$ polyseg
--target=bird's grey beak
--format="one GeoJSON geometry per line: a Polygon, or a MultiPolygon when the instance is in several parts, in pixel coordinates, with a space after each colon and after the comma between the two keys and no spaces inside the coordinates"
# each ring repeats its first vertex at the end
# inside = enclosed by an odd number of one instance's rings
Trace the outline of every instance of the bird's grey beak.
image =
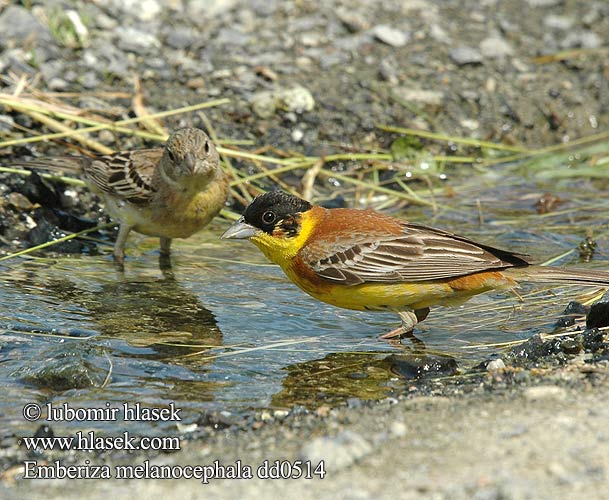
{"type": "Polygon", "coordinates": [[[258,234],[260,230],[244,221],[243,217],[242,217],[228,228],[221,237],[221,239],[247,239],[258,234]]]}
{"type": "Polygon", "coordinates": [[[196,163],[196,159],[194,155],[190,152],[189,152],[184,156],[184,161],[190,172],[194,172],[195,171],[196,163]]]}

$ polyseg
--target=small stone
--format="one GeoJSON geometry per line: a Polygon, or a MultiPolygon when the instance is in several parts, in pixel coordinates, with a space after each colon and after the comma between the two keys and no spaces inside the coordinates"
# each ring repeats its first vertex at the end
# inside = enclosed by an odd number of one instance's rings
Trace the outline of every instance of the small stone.
{"type": "Polygon", "coordinates": [[[407,427],[405,423],[401,421],[395,421],[391,423],[390,428],[390,433],[394,436],[399,438],[404,437],[407,435],[407,427]]]}
{"type": "Polygon", "coordinates": [[[330,413],[331,409],[330,407],[326,405],[322,405],[315,410],[315,414],[320,417],[324,418],[328,416],[330,413]]]}
{"type": "Polygon", "coordinates": [[[281,420],[288,416],[289,415],[289,411],[285,410],[275,410],[273,414],[273,417],[276,419],[281,420]]]}
{"type": "Polygon", "coordinates": [[[397,61],[392,57],[388,57],[383,59],[380,64],[379,69],[379,74],[381,79],[395,85],[399,82],[398,75],[397,71],[398,65],[397,61]]]}
{"type": "Polygon", "coordinates": [[[153,34],[130,27],[119,27],[115,30],[118,36],[118,47],[123,50],[140,54],[144,54],[152,49],[160,48],[161,46],[160,42],[153,34]]]}
{"type": "Polygon", "coordinates": [[[561,30],[561,31],[570,29],[573,26],[574,22],[573,18],[565,16],[550,14],[544,18],[543,23],[545,26],[551,29],[561,30]]]}
{"type": "Polygon", "coordinates": [[[56,91],[65,91],[69,86],[68,82],[67,82],[63,79],[56,77],[54,77],[49,80],[47,84],[49,88],[50,89],[56,91]]]}
{"type": "Polygon", "coordinates": [[[27,39],[34,38],[39,42],[48,43],[52,43],[52,37],[49,30],[39,22],[37,18],[28,10],[23,7],[15,5],[8,5],[0,15],[0,46],[6,46],[9,41],[17,43],[24,43],[27,39]]]}
{"type": "Polygon", "coordinates": [[[494,359],[488,362],[486,366],[486,370],[490,372],[502,369],[504,369],[506,366],[503,360],[499,358],[500,359],[494,359]]]}
{"type": "Polygon", "coordinates": [[[550,400],[563,400],[567,398],[567,391],[563,388],[558,386],[548,385],[541,385],[543,386],[528,387],[523,393],[524,398],[529,401],[550,400]]]}
{"type": "Polygon", "coordinates": [[[438,24],[435,23],[430,26],[429,33],[430,37],[435,40],[442,43],[447,43],[445,44],[451,43],[450,37],[444,29],[438,24]]]}
{"type": "Polygon", "coordinates": [[[289,89],[278,89],[274,91],[267,91],[259,92],[253,95],[250,101],[254,111],[259,117],[266,118],[271,116],[278,110],[282,110],[288,113],[292,112],[298,114],[312,110],[315,104],[314,99],[309,90],[299,85],[289,89]]]}
{"type": "Polygon", "coordinates": [[[444,93],[440,91],[419,89],[407,87],[395,87],[394,91],[398,97],[404,100],[431,105],[438,106],[442,105],[444,98],[444,93]]]}
{"type": "Polygon", "coordinates": [[[8,204],[19,210],[23,210],[28,211],[35,207],[26,196],[18,192],[11,192],[8,196],[8,204]]]}
{"type": "Polygon", "coordinates": [[[402,31],[387,25],[378,25],[373,28],[373,35],[380,41],[384,43],[393,47],[402,47],[406,45],[410,38],[409,32],[402,31]]]}
{"type": "Polygon", "coordinates": [[[201,89],[205,87],[205,79],[201,77],[190,78],[186,83],[187,87],[191,88],[192,89],[201,89]]]}
{"type": "Polygon", "coordinates": [[[352,33],[354,33],[368,29],[370,25],[366,18],[359,14],[342,9],[337,12],[337,15],[342,24],[352,33]]]}
{"type": "Polygon", "coordinates": [[[454,62],[460,66],[471,64],[481,64],[483,60],[482,54],[476,49],[471,47],[465,46],[461,46],[450,50],[449,55],[454,62]]]}
{"type": "Polygon", "coordinates": [[[600,47],[603,43],[601,38],[595,33],[591,31],[582,31],[578,32],[573,32],[568,34],[560,44],[560,47],[564,49],[579,48],[585,48],[592,49],[600,47]]]}
{"type": "Polygon", "coordinates": [[[558,5],[562,3],[563,0],[526,0],[529,6],[534,7],[553,7],[558,5]]]}
{"type": "Polygon", "coordinates": [[[187,3],[188,11],[192,18],[196,18],[203,17],[208,19],[219,16],[229,11],[238,4],[237,0],[191,0],[187,3]]]}
{"type": "MultiPolygon", "coordinates": [[[[609,292],[606,292],[598,301],[591,305],[586,317],[586,329],[600,328],[609,326],[609,292]]],[[[578,309],[576,313],[586,313],[585,309],[578,309]]]]}
{"type": "Polygon", "coordinates": [[[299,129],[294,129],[292,132],[291,136],[293,141],[295,142],[299,142],[303,139],[304,135],[303,131],[299,129]]]}
{"type": "Polygon", "coordinates": [[[483,56],[490,58],[496,58],[508,56],[512,54],[513,50],[511,46],[508,42],[501,38],[497,37],[489,37],[480,42],[480,49],[483,56]]]}
{"type": "Polygon", "coordinates": [[[166,43],[170,46],[176,49],[185,49],[193,45],[197,39],[197,35],[194,31],[183,28],[185,27],[180,27],[169,32],[166,38],[166,43]]]}
{"type": "Polygon", "coordinates": [[[114,3],[119,3],[119,8],[125,13],[135,18],[145,22],[152,21],[161,15],[162,8],[160,4],[157,0],[118,0],[114,3]]]}
{"type": "Polygon", "coordinates": [[[360,435],[350,431],[344,431],[333,437],[323,437],[314,439],[305,445],[301,450],[300,455],[303,460],[309,460],[313,463],[318,463],[323,460],[328,470],[338,471],[347,467],[371,453],[373,448],[369,442],[360,435]]]}
{"type": "Polygon", "coordinates": [[[99,86],[99,80],[97,74],[93,71],[88,71],[81,76],[80,82],[83,87],[87,89],[93,89],[99,86]]]}
{"type": "Polygon", "coordinates": [[[255,94],[251,97],[250,102],[253,112],[261,118],[268,118],[274,115],[277,108],[274,97],[272,93],[267,91],[263,91],[255,94]]]}

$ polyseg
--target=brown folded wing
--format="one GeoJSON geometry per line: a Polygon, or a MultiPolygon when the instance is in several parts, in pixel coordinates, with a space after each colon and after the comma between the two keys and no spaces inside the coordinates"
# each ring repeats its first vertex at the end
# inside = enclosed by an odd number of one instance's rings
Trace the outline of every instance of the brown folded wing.
{"type": "Polygon", "coordinates": [[[156,190],[153,184],[154,171],[162,156],[162,149],[150,149],[130,152],[124,152],[100,157],[91,160],[89,164],[84,168],[86,177],[100,191],[111,194],[128,202],[139,204],[148,202],[156,190]]]}
{"type": "MultiPolygon", "coordinates": [[[[400,223],[391,234],[380,230],[357,233],[342,231],[343,235],[327,234],[322,239],[316,238],[315,244],[307,245],[301,250],[300,255],[305,264],[319,277],[338,284],[351,285],[374,282],[381,283],[415,282],[454,278],[482,271],[495,271],[511,267],[528,266],[526,256],[478,244],[466,238],[443,231],[416,224],[400,223]]],[[[383,217],[378,219],[380,228],[388,218],[383,217]]]]}

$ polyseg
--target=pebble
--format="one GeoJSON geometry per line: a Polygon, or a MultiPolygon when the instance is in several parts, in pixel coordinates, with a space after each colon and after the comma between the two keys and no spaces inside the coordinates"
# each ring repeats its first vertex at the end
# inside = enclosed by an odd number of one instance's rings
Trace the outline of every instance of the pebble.
{"type": "Polygon", "coordinates": [[[315,104],[315,100],[309,90],[302,86],[298,85],[291,88],[285,89],[277,89],[273,91],[264,91],[254,94],[250,100],[253,111],[260,117],[265,118],[272,116],[278,110],[300,114],[313,109],[315,104]]]}
{"type": "Polygon", "coordinates": [[[511,46],[507,41],[502,38],[498,37],[489,37],[480,42],[480,50],[483,56],[489,58],[496,58],[508,56],[513,54],[513,50],[511,46]]]}
{"type": "Polygon", "coordinates": [[[394,57],[388,57],[381,60],[379,67],[379,75],[381,79],[388,82],[393,85],[395,85],[399,82],[398,75],[398,64],[394,57]]]}
{"type": "Polygon", "coordinates": [[[543,25],[551,29],[562,30],[568,30],[573,26],[574,22],[573,18],[565,16],[550,14],[544,18],[543,25]]]}
{"type": "Polygon", "coordinates": [[[14,5],[8,5],[0,15],[0,46],[6,46],[9,41],[17,43],[21,43],[33,37],[40,42],[49,43],[54,43],[49,30],[39,22],[37,18],[28,10],[20,6],[14,5]]]}
{"type": "Polygon", "coordinates": [[[190,0],[187,4],[188,11],[191,17],[197,19],[203,17],[208,19],[219,16],[229,11],[238,4],[238,0],[190,0]]]}
{"type": "Polygon", "coordinates": [[[23,210],[28,211],[35,207],[26,196],[21,193],[17,192],[11,192],[8,196],[8,203],[19,210],[23,210]]]}
{"type": "Polygon", "coordinates": [[[193,45],[196,41],[199,36],[197,33],[192,30],[186,29],[184,27],[180,27],[172,30],[167,34],[166,39],[166,43],[171,47],[178,49],[185,49],[193,45]]]}
{"type": "Polygon", "coordinates": [[[337,12],[337,16],[343,25],[352,33],[356,33],[367,29],[370,27],[369,23],[363,15],[346,10],[341,9],[337,12]]]}
{"type": "Polygon", "coordinates": [[[551,385],[539,385],[541,386],[528,387],[523,393],[524,398],[529,401],[550,400],[563,400],[567,398],[567,391],[562,387],[551,385]]]}
{"type": "Polygon", "coordinates": [[[129,16],[144,22],[148,22],[158,18],[162,10],[161,4],[156,0],[114,0],[108,3],[113,4],[113,7],[118,9],[129,16]]]}
{"type": "Polygon", "coordinates": [[[393,89],[397,96],[404,100],[431,105],[438,106],[442,105],[445,96],[443,92],[439,91],[420,89],[409,87],[397,87],[393,89]]]}
{"type": "Polygon", "coordinates": [[[410,38],[409,32],[402,31],[387,25],[378,25],[373,28],[373,34],[375,38],[384,43],[393,47],[402,47],[406,45],[410,38]]]}
{"type": "Polygon", "coordinates": [[[398,437],[398,438],[405,437],[407,434],[407,427],[405,423],[401,421],[393,421],[390,426],[389,432],[393,435],[391,436],[398,437]]]}
{"type": "Polygon", "coordinates": [[[582,31],[578,32],[573,32],[568,34],[560,44],[560,47],[564,49],[577,48],[585,48],[592,49],[600,47],[603,43],[601,38],[595,33],[591,31],[582,31]]]}
{"type": "Polygon", "coordinates": [[[304,461],[309,460],[313,463],[317,463],[324,460],[327,470],[337,471],[348,467],[371,453],[373,449],[371,444],[359,434],[352,431],[346,430],[333,437],[322,437],[314,439],[303,446],[300,452],[300,456],[304,461]]]}
{"type": "Polygon", "coordinates": [[[130,27],[118,27],[115,31],[118,37],[118,47],[123,50],[140,54],[144,54],[153,49],[158,49],[161,45],[160,41],[153,34],[130,27]]]}
{"type": "Polygon", "coordinates": [[[503,360],[499,358],[500,359],[494,359],[488,362],[487,367],[486,365],[486,370],[490,372],[502,369],[504,369],[506,366],[503,360]]]}
{"type": "Polygon", "coordinates": [[[451,43],[451,38],[443,28],[438,24],[435,23],[430,26],[429,30],[429,34],[431,38],[439,42],[448,44],[451,43]]]}
{"type": "Polygon", "coordinates": [[[460,66],[471,64],[482,64],[483,58],[481,52],[474,48],[466,46],[460,46],[450,50],[449,55],[454,62],[460,66]]]}
{"type": "Polygon", "coordinates": [[[299,142],[303,139],[304,135],[304,133],[302,130],[298,129],[294,129],[291,134],[291,137],[294,142],[299,142]]]}
{"type": "Polygon", "coordinates": [[[553,7],[558,5],[562,3],[563,0],[526,0],[526,2],[529,6],[534,7],[553,7]]]}

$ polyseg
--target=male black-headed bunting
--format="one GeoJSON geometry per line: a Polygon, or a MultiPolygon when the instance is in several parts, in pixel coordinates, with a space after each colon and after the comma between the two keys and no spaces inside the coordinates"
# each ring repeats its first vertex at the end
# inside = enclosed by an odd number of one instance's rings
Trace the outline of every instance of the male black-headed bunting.
{"type": "Polygon", "coordinates": [[[172,238],[187,238],[205,227],[219,212],[223,207],[229,193],[228,180],[221,168],[217,151],[206,133],[197,128],[182,128],[171,134],[163,147],[119,152],[92,157],[78,156],[68,156],[13,163],[26,167],[54,169],[74,172],[82,175],[89,187],[101,197],[108,212],[120,225],[113,253],[115,260],[120,264],[124,262],[126,240],[131,230],[142,234],[159,237],[161,254],[169,255],[172,238]]]}
{"type": "Polygon", "coordinates": [[[430,307],[437,305],[458,305],[475,295],[492,290],[513,288],[521,281],[545,283],[609,286],[609,273],[603,271],[534,266],[524,255],[492,247],[446,231],[404,221],[370,210],[346,209],[326,209],[285,193],[273,190],[258,197],[245,209],[243,216],[222,235],[226,239],[249,239],[273,262],[280,266],[291,281],[316,299],[342,308],[372,311],[393,311],[400,315],[402,326],[382,336],[389,339],[410,332],[416,324],[426,318],[430,307]]]}

